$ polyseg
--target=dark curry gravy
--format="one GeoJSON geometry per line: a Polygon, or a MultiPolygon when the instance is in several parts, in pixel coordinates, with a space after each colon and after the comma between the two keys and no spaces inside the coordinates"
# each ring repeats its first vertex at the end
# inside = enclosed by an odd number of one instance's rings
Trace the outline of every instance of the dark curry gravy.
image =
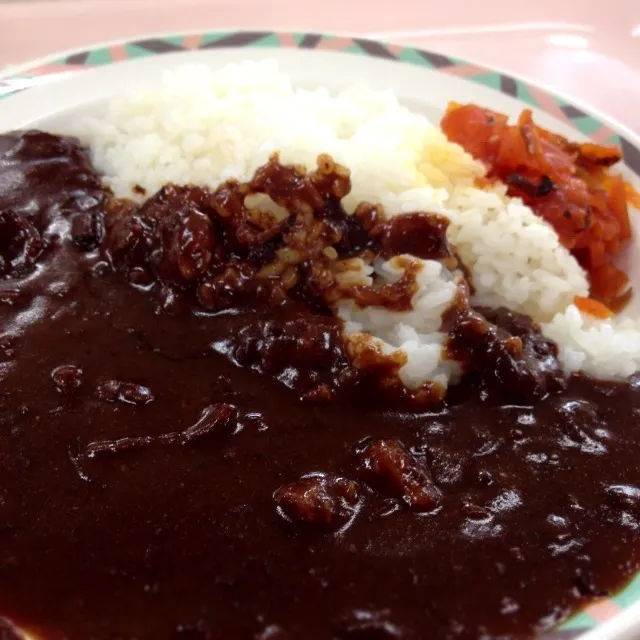
{"type": "MultiPolygon", "coordinates": [[[[144,216],[131,204],[113,204],[75,141],[34,132],[0,136],[0,456],[0,616],[45,638],[262,639],[513,638],[545,631],[590,600],[619,588],[639,568],[640,499],[640,385],[636,379],[616,384],[572,376],[565,388],[554,376],[554,351],[527,320],[504,311],[486,312],[495,338],[492,357],[481,356],[479,343],[466,354],[480,365],[438,405],[391,393],[381,373],[374,381],[352,369],[342,346],[338,323],[321,309],[319,288],[309,287],[274,305],[274,290],[263,291],[241,269],[257,269],[282,236],[262,237],[262,252],[225,254],[238,268],[231,275],[214,264],[223,258],[210,250],[225,231],[202,218],[202,195],[165,193],[144,216]],[[511,335],[519,335],[552,384],[505,367],[511,335]],[[172,209],[188,213],[162,229],[153,225],[172,209]],[[218,275],[204,283],[200,276],[216,267],[218,275]]],[[[323,204],[345,255],[371,249],[371,234],[343,219],[328,195],[323,204]]],[[[266,176],[261,188],[274,195],[280,183],[266,176]]],[[[403,237],[387,227],[376,242],[403,237]]],[[[459,325],[458,348],[470,339],[459,325]]],[[[231,192],[224,194],[224,207],[235,201],[231,192]]]]}

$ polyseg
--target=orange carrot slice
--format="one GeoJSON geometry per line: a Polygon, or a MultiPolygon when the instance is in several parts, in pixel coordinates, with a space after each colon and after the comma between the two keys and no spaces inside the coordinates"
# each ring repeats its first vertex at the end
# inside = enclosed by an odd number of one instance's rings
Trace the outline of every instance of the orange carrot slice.
{"type": "Polygon", "coordinates": [[[599,319],[605,319],[610,317],[614,314],[606,305],[592,298],[578,296],[574,296],[574,302],[577,308],[581,311],[599,319]]]}

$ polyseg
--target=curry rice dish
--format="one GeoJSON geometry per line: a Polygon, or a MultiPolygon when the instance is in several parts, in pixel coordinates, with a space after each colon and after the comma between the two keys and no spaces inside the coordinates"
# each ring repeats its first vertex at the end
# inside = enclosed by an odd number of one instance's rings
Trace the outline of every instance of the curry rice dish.
{"type": "Polygon", "coordinates": [[[621,158],[614,148],[575,144],[537,127],[526,111],[516,123],[475,105],[451,105],[438,129],[388,96],[357,87],[337,96],[296,90],[270,62],[214,72],[199,67],[174,70],[160,87],[116,99],[103,119],[85,119],[72,134],[25,131],[0,134],[0,614],[8,633],[39,638],[244,638],[257,639],[408,638],[523,638],[544,633],[592,600],[622,588],[640,567],[640,395],[638,327],[620,313],[634,295],[615,258],[631,241],[634,192],[611,168],[621,158]],[[320,137],[276,139],[279,103],[296,131],[323,131],[320,137]],[[189,135],[179,139],[169,131],[166,113],[181,113],[189,135]],[[216,169],[225,157],[232,173],[216,169]]]}

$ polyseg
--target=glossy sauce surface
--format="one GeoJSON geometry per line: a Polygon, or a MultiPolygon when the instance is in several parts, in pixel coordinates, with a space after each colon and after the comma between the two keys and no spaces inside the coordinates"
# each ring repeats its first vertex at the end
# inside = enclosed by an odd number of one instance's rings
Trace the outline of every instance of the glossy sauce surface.
{"type": "MultiPolygon", "coordinates": [[[[114,271],[105,257],[101,211],[107,198],[75,143],[37,135],[0,137],[0,212],[17,211],[6,219],[30,220],[29,236],[43,247],[28,265],[20,261],[25,244],[14,229],[1,253],[15,263],[0,285],[0,615],[46,638],[248,638],[273,639],[526,637],[548,628],[588,600],[619,587],[638,569],[640,526],[640,384],[601,383],[575,376],[564,390],[552,386],[515,402],[488,392],[489,370],[480,369],[450,393],[445,404],[423,407],[362,392],[359,374],[350,374],[336,321],[300,301],[279,306],[247,301],[215,310],[171,308],[175,294],[131,285],[131,263],[114,271]],[[341,374],[342,393],[325,401],[300,397],[341,374]],[[45,170],[30,172],[48,154],[53,165],[69,169],[66,180],[55,183],[45,170]]],[[[531,324],[505,311],[488,318],[500,327],[495,336],[522,335],[541,361],[546,386],[553,380],[553,350],[539,344],[531,324]]],[[[470,336],[460,329],[458,348],[470,336]]]]}

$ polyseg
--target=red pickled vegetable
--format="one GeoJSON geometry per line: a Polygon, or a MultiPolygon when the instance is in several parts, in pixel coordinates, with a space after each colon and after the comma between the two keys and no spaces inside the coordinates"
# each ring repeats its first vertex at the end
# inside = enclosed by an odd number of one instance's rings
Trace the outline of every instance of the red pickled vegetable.
{"type": "Polygon", "coordinates": [[[535,125],[530,110],[524,110],[515,125],[509,125],[507,116],[472,104],[462,105],[451,103],[441,123],[442,129],[450,140],[459,144],[469,153],[487,166],[488,178],[501,180],[507,185],[509,195],[519,197],[537,213],[555,228],[563,245],[571,251],[589,275],[592,298],[602,301],[606,307],[619,308],[618,299],[628,298],[628,276],[614,265],[614,260],[632,236],[627,202],[640,202],[640,196],[618,176],[609,174],[608,169],[623,157],[616,147],[589,143],[577,144],[535,125]]]}

